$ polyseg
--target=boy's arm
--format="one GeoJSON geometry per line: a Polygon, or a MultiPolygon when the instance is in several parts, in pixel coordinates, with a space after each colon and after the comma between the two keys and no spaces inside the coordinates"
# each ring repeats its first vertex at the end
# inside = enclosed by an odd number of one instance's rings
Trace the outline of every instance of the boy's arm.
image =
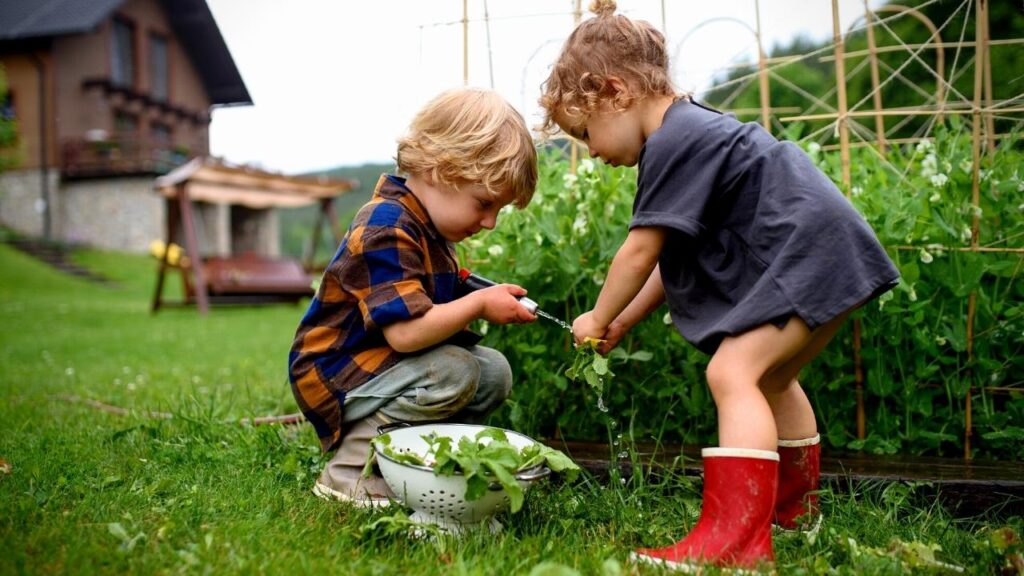
{"type": "Polygon", "coordinates": [[[444,304],[436,304],[420,316],[386,325],[381,329],[389,345],[398,352],[409,353],[424,349],[442,342],[464,329],[471,321],[481,318],[497,324],[532,322],[535,318],[515,297],[526,295],[526,289],[507,283],[472,292],[463,297],[444,304]]]}
{"type": "Polygon", "coordinates": [[[637,297],[649,282],[656,282],[627,313],[626,319],[634,318],[638,321],[657,305],[652,306],[655,298],[663,298],[663,289],[655,290],[661,288],[660,273],[652,280],[666,234],[665,229],[658,227],[638,227],[632,229],[612,261],[604,286],[592,311],[577,318],[573,326],[574,336],[578,342],[589,336],[602,339],[613,321],[620,316],[637,297]]]}

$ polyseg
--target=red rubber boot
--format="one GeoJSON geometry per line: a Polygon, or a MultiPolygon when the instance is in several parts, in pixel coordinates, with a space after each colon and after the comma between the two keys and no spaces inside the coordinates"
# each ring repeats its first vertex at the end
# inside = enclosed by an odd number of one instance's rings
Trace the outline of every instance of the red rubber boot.
{"type": "Polygon", "coordinates": [[[779,464],[779,479],[777,500],[775,510],[775,524],[784,529],[791,530],[815,526],[820,517],[819,512],[817,491],[819,486],[820,472],[820,435],[800,440],[778,440],[779,464]]]}
{"type": "Polygon", "coordinates": [[[771,522],[774,514],[778,477],[778,453],[771,451],[734,448],[709,448],[703,450],[704,470],[703,502],[700,518],[690,533],[678,543],[662,548],[637,550],[631,557],[636,561],[662,565],[670,569],[689,572],[697,570],[702,565],[736,568],[755,568],[772,564],[774,559],[771,536],[771,522]]]}

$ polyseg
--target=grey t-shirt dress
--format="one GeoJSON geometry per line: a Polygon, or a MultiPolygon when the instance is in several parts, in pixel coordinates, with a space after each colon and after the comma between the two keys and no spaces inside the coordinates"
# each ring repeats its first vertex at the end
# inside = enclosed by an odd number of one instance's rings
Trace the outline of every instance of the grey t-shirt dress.
{"type": "Polygon", "coordinates": [[[673,323],[683,337],[705,352],[713,353],[725,336],[738,334],[769,322],[780,326],[795,313],[813,330],[852,307],[890,289],[898,283],[899,274],[867,223],[835,186],[794,143],[780,142],[755,123],[742,123],[732,117],[685,99],[675,102],[666,113],[662,125],[647,139],[639,158],[638,185],[630,227],[659,226],[670,230],[658,262],[673,323]]]}

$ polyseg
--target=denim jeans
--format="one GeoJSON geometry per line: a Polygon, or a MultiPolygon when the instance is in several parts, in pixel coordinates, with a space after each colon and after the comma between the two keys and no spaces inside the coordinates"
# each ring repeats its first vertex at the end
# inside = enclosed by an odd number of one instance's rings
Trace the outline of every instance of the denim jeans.
{"type": "Polygon", "coordinates": [[[391,368],[347,394],[345,399],[344,422],[360,420],[377,412],[389,420],[407,422],[457,421],[468,423],[479,423],[509,396],[512,383],[511,368],[506,358],[496,350],[481,346],[463,347],[451,345],[443,345],[406,358],[391,368]]]}

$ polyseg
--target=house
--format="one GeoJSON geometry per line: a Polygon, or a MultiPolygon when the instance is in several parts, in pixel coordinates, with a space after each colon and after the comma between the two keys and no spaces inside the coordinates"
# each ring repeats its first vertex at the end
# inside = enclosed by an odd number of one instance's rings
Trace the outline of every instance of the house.
{"type": "MultiPolygon", "coordinates": [[[[167,199],[154,191],[154,178],[209,152],[209,129],[212,107],[253,103],[205,0],[3,0],[0,4],[0,64],[6,74],[9,91],[0,111],[18,122],[17,165],[0,175],[0,223],[29,235],[111,249],[145,252],[152,240],[166,237],[167,199]]],[[[262,216],[272,223],[270,211],[262,216]]]]}

